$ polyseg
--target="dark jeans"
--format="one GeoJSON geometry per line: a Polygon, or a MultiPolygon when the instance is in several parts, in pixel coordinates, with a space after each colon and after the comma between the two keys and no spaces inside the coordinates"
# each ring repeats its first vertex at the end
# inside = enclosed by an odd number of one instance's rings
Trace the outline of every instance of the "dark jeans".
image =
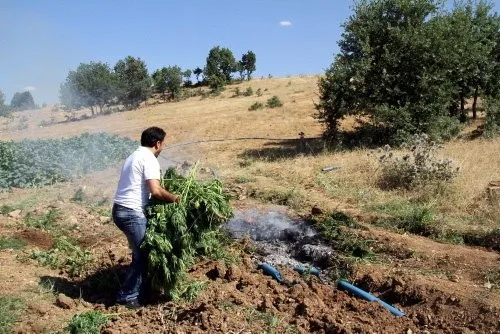
{"type": "Polygon", "coordinates": [[[143,213],[115,204],[113,205],[112,214],[113,220],[118,228],[124,233],[128,240],[132,253],[132,261],[130,266],[127,271],[125,278],[121,283],[121,287],[116,298],[118,302],[124,302],[136,299],[138,298],[141,286],[143,273],[145,272],[147,260],[145,254],[140,250],[140,246],[145,236],[147,220],[143,213]]]}

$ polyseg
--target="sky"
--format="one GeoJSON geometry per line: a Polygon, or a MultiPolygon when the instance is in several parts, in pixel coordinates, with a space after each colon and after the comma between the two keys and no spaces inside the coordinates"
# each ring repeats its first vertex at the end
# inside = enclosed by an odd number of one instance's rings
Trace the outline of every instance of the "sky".
{"type": "MultiPolygon", "coordinates": [[[[30,90],[37,104],[58,102],[59,86],[65,79],[69,71],[75,69],[79,64],[94,61],[102,61],[113,67],[117,61],[128,56],[139,57],[145,61],[150,73],[161,67],[177,65],[184,69],[204,68],[209,50],[215,46],[228,47],[238,61],[249,49],[257,56],[255,77],[267,76],[280,77],[323,73],[332,62],[343,30],[341,26],[352,13],[352,0],[192,0],[177,1],[89,0],[83,1],[43,0],[0,0],[0,89],[5,95],[8,104],[15,92],[30,90]]],[[[497,11],[500,0],[493,2],[497,11]]]]}

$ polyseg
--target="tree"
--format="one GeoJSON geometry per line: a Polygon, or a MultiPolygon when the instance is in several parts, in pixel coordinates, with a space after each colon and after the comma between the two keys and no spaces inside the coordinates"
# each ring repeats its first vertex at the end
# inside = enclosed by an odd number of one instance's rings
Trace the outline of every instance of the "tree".
{"type": "Polygon", "coordinates": [[[166,96],[167,84],[165,79],[166,73],[165,75],[166,68],[164,67],[161,69],[157,69],[152,75],[153,84],[155,93],[159,93],[162,94],[164,101],[166,101],[166,96]]]}
{"type": "Polygon", "coordinates": [[[4,116],[8,115],[9,111],[9,109],[5,104],[5,97],[4,93],[0,90],[0,116],[4,116]]]}
{"type": "Polygon", "coordinates": [[[116,80],[110,69],[108,64],[100,62],[90,62],[89,64],[81,63],[75,71],[70,71],[67,76],[65,83],[60,87],[60,94],[61,102],[69,108],[86,107],[90,108],[93,116],[97,113],[95,108],[98,107],[101,113],[104,106],[111,103],[112,99],[116,96],[116,80]]]}
{"type": "Polygon", "coordinates": [[[446,79],[446,57],[443,53],[448,50],[442,48],[443,36],[442,22],[439,15],[442,2],[437,0],[363,0],[355,2],[354,13],[344,25],[345,30],[339,43],[340,51],[323,78],[319,80],[320,101],[317,106],[319,120],[326,125],[325,136],[336,138],[338,131],[338,124],[343,117],[353,114],[365,114],[372,124],[384,130],[389,138],[398,141],[415,132],[429,132],[446,116],[452,90],[452,86],[446,79]]]}
{"type": "Polygon", "coordinates": [[[191,86],[192,84],[191,78],[192,72],[190,69],[188,69],[183,72],[182,71],[182,75],[184,79],[184,86],[191,86]]]}
{"type": "Polygon", "coordinates": [[[256,69],[256,55],[252,51],[248,51],[248,52],[242,55],[242,58],[240,62],[240,65],[246,73],[247,80],[251,80],[251,75],[256,69]]]}
{"type": "Polygon", "coordinates": [[[182,72],[181,68],[177,66],[169,66],[155,71],[153,74],[154,86],[157,92],[162,94],[165,101],[166,101],[167,97],[166,93],[169,92],[169,99],[175,99],[179,97],[182,84],[182,79],[185,72],[182,72]]]}
{"type": "Polygon", "coordinates": [[[221,48],[218,46],[211,49],[208,56],[206,61],[206,65],[204,71],[204,75],[208,82],[211,88],[216,89],[220,89],[231,81],[231,75],[235,70],[236,66],[236,62],[232,52],[227,48],[221,48]]]}
{"type": "Polygon", "coordinates": [[[72,78],[75,74],[75,72],[70,72],[65,82],[60,85],[59,92],[59,98],[62,105],[64,105],[66,110],[78,109],[86,105],[82,99],[75,85],[75,80],[72,78]]]}
{"type": "Polygon", "coordinates": [[[120,102],[129,107],[138,107],[141,102],[146,100],[150,96],[151,90],[151,79],[148,73],[147,67],[144,61],[139,58],[135,58],[128,55],[125,59],[118,61],[114,68],[115,74],[117,78],[118,86],[118,98],[120,102]]]}
{"type": "Polygon", "coordinates": [[[29,91],[26,91],[22,92],[16,92],[13,97],[10,105],[11,109],[15,110],[24,111],[22,110],[34,109],[36,108],[33,97],[29,91]]]}
{"type": "Polygon", "coordinates": [[[455,86],[457,102],[460,106],[459,116],[463,121],[466,119],[465,104],[467,98],[473,97],[473,118],[476,118],[476,107],[479,94],[485,90],[488,84],[494,64],[492,54],[495,44],[495,33],[499,30],[498,19],[490,13],[492,5],[482,1],[474,2],[470,1],[459,2],[448,15],[442,17],[446,31],[444,43],[448,50],[446,66],[448,71],[448,78],[455,86]]]}
{"type": "Polygon", "coordinates": [[[197,67],[197,68],[193,70],[193,73],[196,77],[197,82],[199,83],[199,77],[203,72],[203,70],[199,67],[197,67]]]}

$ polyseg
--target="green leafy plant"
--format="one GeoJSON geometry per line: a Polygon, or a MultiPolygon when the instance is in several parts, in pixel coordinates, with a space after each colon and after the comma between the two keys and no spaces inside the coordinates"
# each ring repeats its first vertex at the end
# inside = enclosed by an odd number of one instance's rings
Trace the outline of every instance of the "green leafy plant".
{"type": "Polygon", "coordinates": [[[15,250],[24,248],[27,244],[28,243],[24,240],[11,237],[0,237],[0,250],[3,249],[13,249],[15,250]]]}
{"type": "Polygon", "coordinates": [[[196,168],[193,168],[186,177],[177,174],[175,169],[168,169],[161,180],[162,186],[172,192],[180,195],[180,202],[173,204],[153,204],[147,208],[148,226],[142,247],[148,254],[148,274],[154,287],[163,288],[168,297],[175,300],[182,295],[182,284],[185,280],[187,267],[193,263],[196,255],[202,253],[206,253],[214,243],[213,239],[217,234],[213,232],[223,223],[227,221],[232,215],[232,211],[229,205],[228,197],[224,192],[221,182],[217,180],[206,182],[199,182],[195,181],[196,168]]]}
{"type": "Polygon", "coordinates": [[[281,107],[283,104],[279,98],[278,96],[272,96],[271,98],[267,100],[267,102],[266,106],[270,108],[274,108],[281,107]]]}
{"type": "Polygon", "coordinates": [[[110,135],[103,133],[90,134],[86,133],[79,136],[63,139],[33,140],[24,140],[19,142],[7,141],[0,141],[0,189],[15,187],[21,188],[40,187],[69,180],[75,177],[92,172],[102,170],[126,157],[137,146],[134,141],[114,135],[110,135]]]}
{"type": "Polygon", "coordinates": [[[262,109],[264,108],[263,104],[259,102],[256,102],[250,106],[248,110],[251,111],[262,109]]]}
{"type": "Polygon", "coordinates": [[[92,257],[92,253],[71,242],[65,237],[59,237],[52,248],[48,251],[33,250],[28,256],[29,259],[36,260],[40,265],[54,269],[60,269],[65,271],[70,277],[81,276],[86,270],[89,265],[93,260],[92,257]]]}
{"type": "Polygon", "coordinates": [[[0,296],[0,334],[7,334],[11,333],[12,325],[18,320],[19,312],[22,308],[22,304],[19,299],[8,296],[0,296]]]}
{"type": "Polygon", "coordinates": [[[97,334],[101,333],[101,329],[107,322],[110,317],[98,311],[89,311],[81,314],[74,315],[65,330],[66,333],[75,334],[97,334]]]}
{"type": "Polygon", "coordinates": [[[36,215],[28,214],[25,218],[25,222],[28,227],[36,228],[48,231],[55,226],[58,219],[61,215],[61,211],[57,209],[50,208],[46,214],[40,215],[36,215]]]}
{"type": "Polygon", "coordinates": [[[248,87],[243,95],[249,97],[247,96],[251,96],[253,95],[253,91],[252,87],[248,87]]]}

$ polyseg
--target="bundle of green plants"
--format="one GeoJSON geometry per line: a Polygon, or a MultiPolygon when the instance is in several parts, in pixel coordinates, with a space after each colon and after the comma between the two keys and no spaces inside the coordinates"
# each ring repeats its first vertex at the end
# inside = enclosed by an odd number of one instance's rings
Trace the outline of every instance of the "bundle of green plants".
{"type": "Polygon", "coordinates": [[[162,187],[180,196],[180,202],[167,204],[163,203],[153,204],[147,207],[148,226],[142,248],[148,253],[148,261],[147,274],[154,288],[161,288],[169,298],[174,299],[181,297],[186,289],[186,270],[194,261],[197,255],[205,255],[214,250],[214,245],[218,245],[217,236],[219,227],[229,219],[233,214],[229,204],[229,198],[224,192],[222,184],[219,180],[199,181],[195,180],[196,172],[196,167],[190,171],[186,177],[180,175],[172,168],[167,170],[161,181],[162,187]]]}

